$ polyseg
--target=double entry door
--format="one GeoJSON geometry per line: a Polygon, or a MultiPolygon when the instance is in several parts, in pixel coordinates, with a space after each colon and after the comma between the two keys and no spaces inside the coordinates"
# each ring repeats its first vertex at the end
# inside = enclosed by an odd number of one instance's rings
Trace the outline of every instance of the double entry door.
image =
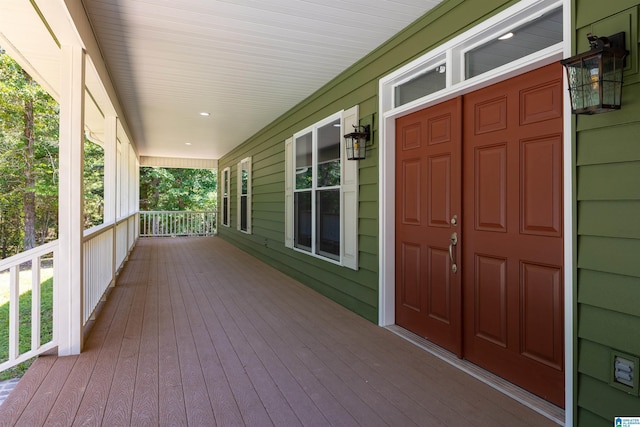
{"type": "Polygon", "coordinates": [[[560,406],[564,406],[563,213],[562,71],[560,65],[554,64],[396,119],[396,323],[466,359],[560,406]]]}

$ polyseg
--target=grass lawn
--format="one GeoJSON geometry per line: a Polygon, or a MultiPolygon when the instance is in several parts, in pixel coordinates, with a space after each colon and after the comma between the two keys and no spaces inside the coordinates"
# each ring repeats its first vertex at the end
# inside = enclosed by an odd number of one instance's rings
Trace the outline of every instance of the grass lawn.
{"type": "MultiPolygon", "coordinates": [[[[0,305],[3,305],[9,301],[9,294],[10,290],[9,285],[9,271],[7,270],[0,272],[0,305]]],[[[19,272],[19,293],[22,294],[31,290],[31,283],[32,273],[30,269],[19,272]]],[[[41,283],[53,277],[53,268],[40,268],[41,283]]]]}
{"type": "MultiPolygon", "coordinates": [[[[19,322],[19,350],[20,354],[30,350],[31,343],[31,271],[20,272],[19,322]],[[23,287],[23,272],[25,277],[23,287]]],[[[40,342],[45,343],[51,340],[53,325],[53,283],[52,270],[48,273],[43,268],[41,278],[41,327],[40,342]]],[[[8,360],[9,344],[9,318],[8,273],[0,275],[0,363],[8,360]]],[[[22,376],[34,360],[32,359],[0,373],[0,381],[22,376]]]]}

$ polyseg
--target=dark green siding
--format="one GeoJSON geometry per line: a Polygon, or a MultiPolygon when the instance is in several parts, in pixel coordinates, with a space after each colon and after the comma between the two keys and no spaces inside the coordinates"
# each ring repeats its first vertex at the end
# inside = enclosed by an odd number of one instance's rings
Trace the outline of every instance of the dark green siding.
{"type": "Polygon", "coordinates": [[[588,50],[585,34],[590,32],[600,36],[607,36],[620,31],[626,31],[627,49],[631,51],[624,77],[623,106],[620,111],[594,116],[579,116],[575,123],[577,230],[577,385],[577,407],[575,425],[586,426],[611,426],[615,416],[638,416],[640,412],[640,399],[609,385],[612,372],[611,352],[615,350],[630,355],[640,355],[640,74],[638,70],[638,1],[595,2],[588,0],[576,0],[574,29],[576,52],[588,50]]]}
{"type": "Polygon", "coordinates": [[[378,150],[379,138],[377,133],[378,111],[378,80],[406,63],[515,2],[502,0],[447,0],[403,31],[361,60],[221,159],[219,168],[231,167],[231,228],[220,227],[219,234],[236,245],[372,321],[377,323],[378,311],[378,207],[378,150]],[[359,271],[349,270],[284,247],[284,141],[298,131],[338,111],[349,108],[357,104],[360,108],[360,121],[374,121],[374,146],[359,166],[359,271]],[[252,221],[253,235],[247,235],[236,231],[236,209],[237,163],[246,156],[252,156],[252,221]]]}

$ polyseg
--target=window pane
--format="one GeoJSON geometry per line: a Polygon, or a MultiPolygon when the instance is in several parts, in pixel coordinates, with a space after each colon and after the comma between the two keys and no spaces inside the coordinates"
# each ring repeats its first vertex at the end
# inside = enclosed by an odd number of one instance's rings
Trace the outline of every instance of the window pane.
{"type": "Polygon", "coordinates": [[[340,185],[340,134],[341,130],[340,123],[340,119],[318,128],[318,140],[317,144],[318,154],[318,169],[317,186],[321,187],[336,186],[340,185]]]}
{"type": "Polygon", "coordinates": [[[230,171],[227,170],[223,171],[223,195],[226,196],[228,195],[229,181],[229,172],[230,171]]]}
{"type": "Polygon", "coordinates": [[[317,199],[316,208],[317,212],[316,229],[317,227],[316,239],[317,253],[336,260],[340,260],[340,190],[325,190],[317,192],[317,199]]]}
{"type": "Polygon", "coordinates": [[[547,13],[539,18],[511,31],[512,37],[503,40],[495,39],[466,53],[465,58],[466,69],[465,77],[470,78],[518,59],[558,43],[562,41],[562,8],[547,13]]]}
{"type": "Polygon", "coordinates": [[[407,82],[397,86],[395,89],[395,107],[400,106],[427,95],[442,89],[446,86],[446,65],[439,65],[434,69],[422,74],[407,82]]]}
{"type": "Polygon", "coordinates": [[[249,194],[248,193],[248,172],[246,168],[245,170],[244,165],[243,163],[242,176],[241,191],[243,195],[249,194]]]}
{"type": "Polygon", "coordinates": [[[295,159],[296,189],[306,189],[312,187],[312,174],[313,170],[312,163],[313,165],[312,152],[312,133],[310,132],[295,139],[295,159]]]}
{"type": "Polygon", "coordinates": [[[229,224],[228,219],[228,197],[224,196],[226,197],[223,197],[223,208],[222,206],[223,219],[222,223],[225,225],[227,225],[229,224]]]}
{"type": "Polygon", "coordinates": [[[247,231],[247,201],[248,197],[246,195],[242,195],[240,201],[240,208],[241,212],[240,229],[243,231],[247,231]]]}
{"type": "Polygon", "coordinates": [[[312,225],[311,227],[312,220],[311,211],[312,207],[311,192],[309,191],[295,193],[294,208],[294,215],[295,247],[301,249],[311,252],[312,225]]]}

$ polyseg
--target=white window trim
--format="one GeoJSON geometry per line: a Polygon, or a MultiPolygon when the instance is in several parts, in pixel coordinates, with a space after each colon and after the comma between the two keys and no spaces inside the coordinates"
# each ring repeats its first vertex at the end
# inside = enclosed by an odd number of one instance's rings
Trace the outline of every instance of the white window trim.
{"type": "MultiPolygon", "coordinates": [[[[379,82],[379,133],[380,137],[379,168],[379,326],[385,326],[395,324],[395,122],[397,118],[523,73],[571,56],[572,33],[571,28],[571,0],[523,0],[518,3],[382,78],[379,82]],[[464,77],[464,49],[469,49],[470,40],[478,41],[481,34],[487,37],[505,33],[507,29],[535,18],[540,13],[563,6],[563,42],[467,80],[460,80],[454,84],[453,71],[455,66],[464,77]],[[447,88],[398,107],[394,109],[394,95],[395,85],[400,84],[439,64],[443,54],[446,58],[447,74],[447,88]]],[[[572,119],[569,97],[565,96],[564,101],[564,222],[565,237],[564,250],[565,290],[564,294],[565,332],[565,425],[572,425],[574,417],[572,402],[574,402],[573,390],[574,352],[573,336],[574,300],[573,293],[574,271],[574,236],[568,233],[574,229],[573,216],[572,139],[571,123],[572,119]]],[[[568,89],[565,77],[564,90],[568,89]]]]}
{"type": "Polygon", "coordinates": [[[252,223],[251,219],[252,215],[252,161],[251,157],[246,157],[239,162],[237,166],[238,171],[237,194],[237,230],[247,234],[252,234],[252,223]],[[246,231],[241,229],[242,220],[241,216],[242,178],[243,169],[247,171],[247,210],[246,212],[247,216],[246,221],[247,227],[246,231]]]}
{"type": "Polygon", "coordinates": [[[221,209],[221,214],[220,223],[226,227],[230,227],[230,185],[231,187],[230,180],[231,182],[230,168],[228,167],[223,169],[222,174],[222,193],[221,202],[222,200],[221,209]],[[226,207],[224,202],[225,198],[227,199],[226,207]],[[227,223],[224,222],[225,215],[227,219],[227,223]],[[225,174],[227,179],[225,181],[225,174]],[[226,209],[226,212],[222,211],[226,209]],[[224,187],[226,183],[226,188],[224,187]]]}
{"type": "MultiPolygon", "coordinates": [[[[359,123],[358,116],[359,109],[357,105],[349,109],[341,111],[322,120],[296,133],[285,141],[285,246],[297,252],[334,264],[358,270],[358,183],[359,165],[357,161],[346,161],[346,146],[343,134],[359,123]],[[317,128],[332,122],[340,118],[341,128],[340,147],[341,159],[340,208],[340,260],[335,260],[315,253],[302,250],[295,247],[294,224],[295,163],[294,152],[294,142],[296,138],[310,132],[314,133],[312,150],[315,154],[317,141],[315,134],[317,128]]],[[[312,198],[312,206],[315,206],[315,198],[312,198]]],[[[314,233],[316,228],[311,226],[314,233]]],[[[315,214],[311,217],[315,220],[315,214]]]]}

